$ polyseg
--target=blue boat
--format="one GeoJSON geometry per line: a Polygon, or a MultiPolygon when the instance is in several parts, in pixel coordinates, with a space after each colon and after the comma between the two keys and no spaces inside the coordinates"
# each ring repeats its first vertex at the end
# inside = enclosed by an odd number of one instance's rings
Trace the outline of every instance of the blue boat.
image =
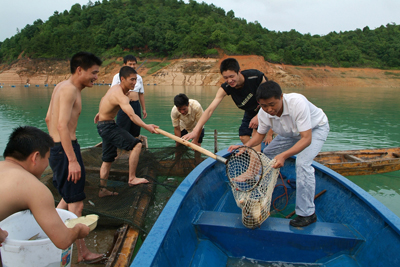
{"type": "MultiPolygon", "coordinates": [[[[141,247],[131,265],[136,267],[159,266],[165,267],[188,266],[273,266],[277,263],[290,263],[296,266],[400,266],[400,218],[362,189],[341,175],[314,161],[316,181],[316,192],[326,192],[315,199],[317,222],[303,228],[289,226],[290,219],[281,216],[271,208],[271,215],[259,228],[252,230],[243,226],[241,219],[241,211],[236,204],[225,172],[225,165],[209,158],[196,167],[179,186],[163,210],[141,247]]],[[[285,165],[281,170],[283,179],[278,178],[278,184],[283,182],[287,188],[288,201],[287,206],[294,210],[295,194],[295,187],[291,181],[295,181],[295,157],[286,160],[285,165]]],[[[285,190],[284,186],[276,186],[272,199],[277,199],[285,190]]],[[[277,209],[283,208],[287,198],[280,198],[275,204],[277,209]]],[[[225,157],[230,154],[225,150],[216,154],[225,157]]]]}

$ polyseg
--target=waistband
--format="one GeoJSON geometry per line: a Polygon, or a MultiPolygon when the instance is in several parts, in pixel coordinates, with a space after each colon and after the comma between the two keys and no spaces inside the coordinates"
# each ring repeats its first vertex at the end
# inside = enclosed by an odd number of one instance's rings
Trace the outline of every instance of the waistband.
{"type": "MultiPolygon", "coordinates": [[[[61,146],[61,142],[55,142],[55,146],[54,144],[55,148],[57,146],[61,146]]],[[[71,143],[74,144],[78,144],[78,141],[76,140],[71,140],[71,143]]]]}
{"type": "Polygon", "coordinates": [[[97,125],[110,124],[115,123],[115,120],[107,120],[103,121],[98,121],[97,125]]]}

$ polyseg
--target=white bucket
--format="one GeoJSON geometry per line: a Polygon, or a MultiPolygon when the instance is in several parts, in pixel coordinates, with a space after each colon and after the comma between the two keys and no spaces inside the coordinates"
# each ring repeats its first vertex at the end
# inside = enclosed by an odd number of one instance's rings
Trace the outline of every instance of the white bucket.
{"type": "MultiPolygon", "coordinates": [[[[8,236],[0,248],[3,267],[22,267],[29,266],[36,267],[71,266],[72,252],[73,244],[67,250],[62,250],[57,248],[42,230],[29,210],[18,212],[0,222],[0,228],[8,232],[8,236]],[[29,239],[39,233],[39,235],[36,240],[27,240],[29,239]]],[[[69,211],[61,209],[56,210],[63,221],[72,218],[78,218],[75,214],[69,211]]]]}

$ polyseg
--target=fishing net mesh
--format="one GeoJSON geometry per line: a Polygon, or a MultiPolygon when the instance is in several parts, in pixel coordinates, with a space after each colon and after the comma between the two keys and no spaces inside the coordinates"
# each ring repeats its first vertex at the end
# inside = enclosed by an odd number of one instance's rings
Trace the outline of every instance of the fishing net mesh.
{"type": "MultiPolygon", "coordinates": [[[[240,190],[236,186],[232,186],[232,192],[237,205],[242,209],[242,222],[245,227],[252,229],[259,227],[270,215],[271,200],[273,191],[276,184],[279,173],[279,169],[272,168],[275,162],[276,161],[270,159],[262,153],[259,153],[263,168],[261,179],[257,185],[250,190],[246,191],[240,190]]],[[[255,180],[260,179],[257,176],[255,180]]]]}
{"type": "MultiPolygon", "coordinates": [[[[129,152],[118,150],[118,156],[112,164],[106,189],[119,194],[114,196],[99,197],[100,181],[100,177],[99,173],[102,162],[101,158],[102,154],[102,147],[93,147],[81,150],[82,155],[86,172],[85,195],[83,215],[92,214],[97,214],[100,218],[98,224],[106,226],[119,226],[125,223],[142,230],[145,215],[154,196],[157,190],[169,190],[171,194],[179,184],[177,180],[174,184],[175,178],[169,177],[184,177],[188,175],[191,170],[205,158],[196,153],[192,150],[180,145],[176,147],[152,148],[143,149],[140,155],[139,161],[136,172],[137,177],[142,177],[148,179],[150,184],[143,184],[131,187],[128,183],[129,157],[129,152]]],[[[52,174],[51,169],[48,169],[41,179],[48,187],[52,191],[56,204],[62,199],[52,183],[52,174]]]]}

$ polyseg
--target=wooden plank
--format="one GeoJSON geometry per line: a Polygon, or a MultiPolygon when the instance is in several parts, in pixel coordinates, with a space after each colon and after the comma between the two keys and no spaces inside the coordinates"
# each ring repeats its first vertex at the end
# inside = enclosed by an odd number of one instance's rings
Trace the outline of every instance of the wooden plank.
{"type": "Polygon", "coordinates": [[[357,162],[361,162],[365,161],[361,159],[352,155],[344,154],[344,157],[347,159],[352,160],[357,162]]]}
{"type": "Polygon", "coordinates": [[[117,260],[113,266],[116,267],[127,267],[130,262],[139,236],[139,230],[129,227],[128,231],[126,235],[124,244],[122,247],[117,260]]]}
{"type": "Polygon", "coordinates": [[[119,229],[119,232],[120,231],[116,242],[109,258],[106,264],[106,267],[110,267],[114,265],[112,264],[117,260],[118,256],[119,249],[123,243],[125,237],[129,226],[126,224],[124,224],[122,228],[119,229]]]}
{"type": "Polygon", "coordinates": [[[391,154],[397,158],[400,158],[400,154],[398,153],[394,153],[394,152],[391,154]]]}

